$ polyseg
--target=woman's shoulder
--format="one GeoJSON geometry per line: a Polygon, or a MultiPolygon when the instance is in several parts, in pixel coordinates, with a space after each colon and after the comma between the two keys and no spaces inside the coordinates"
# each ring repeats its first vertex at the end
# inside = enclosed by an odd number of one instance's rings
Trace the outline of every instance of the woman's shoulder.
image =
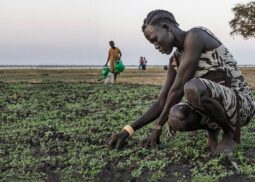
{"type": "Polygon", "coordinates": [[[208,28],[200,26],[195,26],[197,27],[194,27],[187,31],[187,34],[195,34],[199,36],[212,37],[214,39],[216,39],[220,44],[221,42],[213,32],[212,34],[212,30],[211,32],[208,28]]]}
{"type": "Polygon", "coordinates": [[[186,32],[210,32],[211,34],[211,32],[208,28],[200,26],[197,26],[193,27],[186,32]]]}
{"type": "Polygon", "coordinates": [[[185,39],[190,38],[188,39],[193,38],[197,39],[198,37],[202,37],[205,33],[205,29],[204,31],[201,27],[194,27],[186,31],[185,39]]]}
{"type": "Polygon", "coordinates": [[[187,31],[186,32],[186,37],[194,37],[192,36],[197,37],[201,37],[199,36],[203,37],[205,35],[209,35],[216,38],[216,36],[208,29],[204,27],[199,26],[195,26],[197,27],[194,27],[190,29],[187,31]]]}

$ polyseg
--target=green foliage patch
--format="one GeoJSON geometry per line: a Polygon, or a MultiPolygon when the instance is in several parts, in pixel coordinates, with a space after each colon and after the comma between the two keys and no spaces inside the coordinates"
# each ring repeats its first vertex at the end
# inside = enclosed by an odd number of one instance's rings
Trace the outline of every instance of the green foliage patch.
{"type": "Polygon", "coordinates": [[[9,181],[16,180],[53,180],[59,179],[63,181],[77,180],[88,181],[159,181],[215,181],[222,179],[245,177],[252,180],[255,176],[255,149],[254,144],[255,124],[254,120],[246,127],[242,128],[242,142],[232,157],[234,158],[238,166],[238,171],[233,167],[226,156],[212,157],[205,150],[207,134],[203,131],[198,131],[193,137],[188,133],[178,133],[173,141],[169,141],[165,127],[162,134],[161,143],[158,147],[147,149],[141,147],[138,142],[148,136],[153,124],[150,124],[136,132],[134,136],[123,150],[108,149],[105,142],[109,135],[120,130],[125,124],[129,124],[142,115],[157,97],[160,88],[155,86],[137,85],[124,85],[120,84],[112,85],[81,83],[59,83],[27,84],[1,83],[0,90],[0,179],[9,181]]]}

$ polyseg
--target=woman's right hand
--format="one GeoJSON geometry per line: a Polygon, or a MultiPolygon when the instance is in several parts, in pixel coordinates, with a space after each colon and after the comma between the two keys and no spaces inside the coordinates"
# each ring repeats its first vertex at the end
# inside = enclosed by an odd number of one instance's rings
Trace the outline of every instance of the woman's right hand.
{"type": "Polygon", "coordinates": [[[126,145],[127,145],[127,141],[125,140],[129,137],[129,133],[125,130],[123,130],[119,132],[110,136],[107,141],[107,145],[111,148],[121,149],[122,148],[126,145]]]}

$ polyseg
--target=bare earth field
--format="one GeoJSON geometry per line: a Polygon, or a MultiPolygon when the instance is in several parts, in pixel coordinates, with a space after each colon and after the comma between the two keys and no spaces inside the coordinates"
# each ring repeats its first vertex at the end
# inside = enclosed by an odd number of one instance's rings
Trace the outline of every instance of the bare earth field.
{"type": "MultiPolygon", "coordinates": [[[[88,69],[46,69],[48,68],[41,69],[37,68],[29,69],[0,69],[0,81],[5,82],[13,82],[17,83],[22,82],[32,83],[51,82],[57,81],[66,82],[79,82],[100,83],[97,81],[100,77],[100,69],[94,69],[96,68],[88,69]]],[[[118,77],[117,83],[127,83],[157,85],[161,86],[164,83],[166,71],[161,67],[150,67],[144,71],[140,71],[134,68],[127,69],[122,73],[118,77]]],[[[255,67],[242,67],[241,70],[246,79],[252,88],[255,89],[255,67]]]]}
{"type": "MultiPolygon", "coordinates": [[[[221,181],[226,182],[255,182],[255,119],[241,129],[241,143],[232,155],[211,156],[206,148],[206,132],[200,131],[194,134],[177,132],[175,139],[169,140],[166,127],[163,128],[160,145],[154,148],[144,148],[139,145],[140,140],[148,137],[152,127],[152,123],[137,131],[122,150],[109,149],[105,143],[107,138],[113,133],[120,131],[122,127],[140,117],[155,100],[164,81],[166,72],[162,67],[153,67],[143,72],[136,69],[127,69],[120,75],[115,85],[106,85],[96,80],[100,77],[100,69],[0,69],[0,181],[48,181],[52,182],[67,181],[101,181],[105,182],[136,181],[142,182],[147,181],[178,182],[176,181],[209,182],[221,181]]],[[[242,72],[253,89],[255,89],[255,68],[242,68],[242,72]]]]}

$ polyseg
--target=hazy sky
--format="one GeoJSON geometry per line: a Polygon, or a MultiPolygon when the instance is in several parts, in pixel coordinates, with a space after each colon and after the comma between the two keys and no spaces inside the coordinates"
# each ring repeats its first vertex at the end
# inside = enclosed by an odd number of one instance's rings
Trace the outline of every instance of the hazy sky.
{"type": "Polygon", "coordinates": [[[255,38],[246,40],[239,36],[232,37],[228,34],[231,30],[228,23],[234,16],[231,9],[235,4],[250,1],[232,0],[198,0],[194,1],[182,0],[0,0],[0,20],[1,24],[0,33],[0,64],[31,64],[35,65],[42,64],[59,64],[100,65],[105,64],[109,47],[108,40],[115,40],[116,46],[122,50],[124,63],[128,65],[137,64],[140,56],[145,56],[150,64],[167,64],[169,56],[160,53],[145,39],[141,30],[142,23],[148,12],[155,9],[163,9],[171,11],[180,25],[180,29],[187,30],[195,26],[204,26],[208,28],[227,46],[234,56],[239,64],[254,64],[255,52],[255,38]]]}

